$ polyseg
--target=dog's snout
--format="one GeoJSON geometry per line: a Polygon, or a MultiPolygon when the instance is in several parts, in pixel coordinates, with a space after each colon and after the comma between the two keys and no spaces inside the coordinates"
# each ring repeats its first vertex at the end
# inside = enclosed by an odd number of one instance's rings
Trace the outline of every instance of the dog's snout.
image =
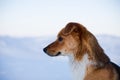
{"type": "Polygon", "coordinates": [[[47,52],[47,48],[45,48],[42,50],[46,53],[47,52]]]}

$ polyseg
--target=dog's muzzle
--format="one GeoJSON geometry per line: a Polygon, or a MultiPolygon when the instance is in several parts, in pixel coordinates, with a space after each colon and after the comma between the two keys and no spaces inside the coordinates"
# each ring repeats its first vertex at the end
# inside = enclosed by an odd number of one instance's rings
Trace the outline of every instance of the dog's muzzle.
{"type": "Polygon", "coordinates": [[[52,54],[48,53],[47,48],[44,48],[43,51],[48,55],[53,57],[54,56],[58,56],[62,53],[60,52],[56,53],[58,54],[52,54]]]}

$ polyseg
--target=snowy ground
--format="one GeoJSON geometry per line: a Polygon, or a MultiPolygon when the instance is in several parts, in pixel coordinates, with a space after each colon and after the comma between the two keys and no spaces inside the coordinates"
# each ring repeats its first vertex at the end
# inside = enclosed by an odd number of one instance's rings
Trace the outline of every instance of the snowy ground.
{"type": "MultiPolygon", "coordinates": [[[[54,38],[56,37],[48,37],[30,38],[16,38],[1,36],[0,39],[0,80],[72,80],[71,78],[71,74],[68,62],[68,59],[65,57],[55,57],[55,58],[47,56],[43,51],[42,49],[47,45],[56,39],[54,38]]],[[[111,36],[105,35],[98,35],[97,38],[101,45],[104,49],[106,54],[110,57],[113,62],[120,65],[120,37],[111,36]]]]}

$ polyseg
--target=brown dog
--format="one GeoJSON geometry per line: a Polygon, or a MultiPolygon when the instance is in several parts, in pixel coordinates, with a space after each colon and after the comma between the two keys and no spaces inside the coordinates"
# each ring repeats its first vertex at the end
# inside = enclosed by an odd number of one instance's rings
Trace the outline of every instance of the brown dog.
{"type": "Polygon", "coordinates": [[[90,32],[82,25],[78,23],[76,23],[70,22],[72,23],[68,23],[65,28],[64,28],[59,32],[57,40],[49,45],[45,48],[44,47],[44,52],[51,56],[55,56],[62,55],[68,56],[70,60],[71,66],[73,72],[74,78],[74,80],[120,80],[120,67],[110,61],[110,60],[98,43],[98,42],[94,35],[90,32]]]}

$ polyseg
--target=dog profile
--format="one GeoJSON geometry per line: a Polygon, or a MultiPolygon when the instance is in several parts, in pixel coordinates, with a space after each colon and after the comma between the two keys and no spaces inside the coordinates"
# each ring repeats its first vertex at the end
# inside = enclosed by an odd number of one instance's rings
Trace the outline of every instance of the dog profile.
{"type": "Polygon", "coordinates": [[[46,53],[50,56],[60,56],[58,55],[68,56],[69,58],[70,63],[72,70],[74,77],[73,75],[74,80],[120,80],[120,67],[115,64],[114,63],[110,61],[109,57],[104,53],[104,51],[99,44],[95,36],[89,31],[81,24],[73,22],[70,22],[58,33],[57,40],[52,43],[43,49],[45,53],[46,53]]]}

